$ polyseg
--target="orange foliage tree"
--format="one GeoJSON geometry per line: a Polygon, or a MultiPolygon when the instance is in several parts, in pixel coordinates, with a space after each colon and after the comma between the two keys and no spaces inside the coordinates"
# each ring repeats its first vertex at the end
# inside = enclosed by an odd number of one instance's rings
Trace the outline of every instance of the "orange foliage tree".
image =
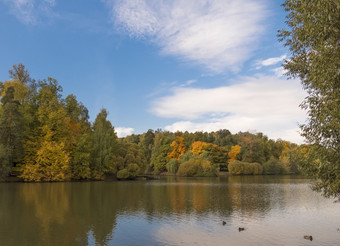
{"type": "Polygon", "coordinates": [[[229,163],[233,161],[237,160],[237,158],[241,150],[241,146],[237,145],[233,145],[235,146],[232,146],[230,151],[229,151],[228,155],[230,159],[229,158],[229,163]]]}
{"type": "Polygon", "coordinates": [[[176,139],[170,144],[171,148],[171,152],[168,153],[167,157],[170,159],[175,159],[179,160],[181,156],[187,152],[187,150],[184,142],[184,138],[180,137],[181,136],[176,136],[176,139]]]}
{"type": "Polygon", "coordinates": [[[194,154],[201,155],[206,149],[208,147],[209,143],[204,142],[200,141],[196,141],[192,143],[191,148],[191,152],[194,154]]]}

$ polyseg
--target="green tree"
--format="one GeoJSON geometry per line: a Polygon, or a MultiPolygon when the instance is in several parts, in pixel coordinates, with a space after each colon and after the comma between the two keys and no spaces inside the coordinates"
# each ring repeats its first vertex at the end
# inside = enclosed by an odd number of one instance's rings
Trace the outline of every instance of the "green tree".
{"type": "Polygon", "coordinates": [[[133,143],[127,143],[122,142],[118,146],[117,150],[113,158],[114,166],[114,171],[117,175],[117,178],[122,179],[134,179],[136,176],[144,171],[146,166],[146,160],[142,150],[141,150],[137,144],[133,143]]]}
{"type": "Polygon", "coordinates": [[[89,117],[88,115],[88,111],[82,103],[78,102],[75,96],[71,94],[65,98],[65,106],[68,117],[67,124],[68,128],[68,132],[66,144],[66,148],[70,154],[70,166],[72,174],[72,179],[87,179],[91,177],[91,173],[90,168],[91,158],[92,144],[90,123],[88,121],[89,117]]]}
{"type": "Polygon", "coordinates": [[[139,144],[140,142],[140,135],[133,134],[128,136],[127,135],[124,139],[124,142],[128,143],[132,143],[139,144]]]}
{"type": "Polygon", "coordinates": [[[40,124],[40,129],[41,135],[44,140],[48,141],[65,142],[69,133],[67,125],[68,119],[67,112],[62,101],[62,97],[61,92],[62,92],[62,88],[55,79],[49,77],[48,79],[39,82],[39,90],[37,96],[37,102],[38,108],[36,113],[40,124]]]}
{"type": "Polygon", "coordinates": [[[9,161],[11,166],[14,166],[22,161],[23,157],[23,153],[22,138],[23,140],[22,131],[22,116],[19,110],[20,104],[17,100],[14,100],[14,87],[10,86],[5,91],[4,95],[1,99],[2,109],[0,121],[0,142],[3,146],[3,147],[7,149],[9,161]]]}
{"type": "Polygon", "coordinates": [[[9,72],[11,79],[4,83],[0,83],[0,92],[1,96],[4,96],[6,90],[10,87],[14,87],[14,100],[19,102],[20,106],[18,109],[22,117],[21,118],[22,135],[23,135],[22,143],[24,151],[25,159],[28,157],[33,156],[36,152],[39,141],[37,140],[39,136],[40,128],[37,112],[38,108],[37,98],[37,91],[38,85],[35,80],[31,78],[28,72],[23,64],[19,64],[17,65],[13,65],[13,68],[9,72]]]}
{"type": "Polygon", "coordinates": [[[75,179],[89,179],[91,176],[91,171],[90,167],[91,163],[91,151],[92,149],[91,132],[83,132],[78,138],[78,142],[70,156],[71,157],[70,162],[70,166],[72,174],[72,178],[75,179]]]}
{"type": "Polygon", "coordinates": [[[289,47],[292,56],[284,64],[288,77],[300,79],[308,95],[301,105],[303,109],[307,110],[308,115],[308,119],[306,124],[301,125],[302,134],[313,147],[311,153],[312,161],[303,166],[304,172],[316,181],[315,189],[323,192],[324,195],[338,197],[340,200],[340,115],[339,111],[340,105],[340,31],[340,4],[339,0],[322,0],[318,1],[302,0],[297,1],[286,0],[283,5],[288,13],[286,21],[288,28],[280,31],[279,34],[280,41],[284,41],[285,46],[289,47]]]}
{"type": "Polygon", "coordinates": [[[146,160],[149,164],[150,163],[152,152],[154,141],[155,135],[153,131],[154,130],[149,129],[146,133],[141,136],[140,141],[140,145],[143,152],[146,158],[146,160]]]}
{"type": "Polygon", "coordinates": [[[10,158],[9,154],[10,152],[7,146],[0,144],[0,181],[2,177],[6,177],[11,171],[12,167],[12,163],[10,162],[10,158]]]}
{"type": "Polygon", "coordinates": [[[33,83],[31,82],[35,81],[31,79],[29,74],[27,70],[23,64],[21,63],[17,64],[19,65],[13,65],[12,69],[10,71],[9,69],[9,74],[12,79],[16,79],[22,83],[23,84],[33,83]]]}
{"type": "Polygon", "coordinates": [[[262,163],[269,159],[270,155],[269,152],[270,150],[268,142],[268,138],[261,133],[257,133],[255,134],[248,132],[241,132],[237,134],[236,133],[237,144],[241,146],[241,152],[239,156],[242,161],[253,163],[253,162],[262,163]]]}
{"type": "Polygon", "coordinates": [[[200,141],[196,141],[192,143],[191,148],[191,152],[196,155],[200,156],[203,154],[205,154],[211,163],[220,167],[226,167],[226,165],[228,158],[228,154],[227,150],[223,147],[220,147],[215,144],[202,142],[200,141]]]}
{"type": "Polygon", "coordinates": [[[54,78],[49,78],[39,82],[39,90],[36,96],[36,100],[37,106],[35,114],[38,122],[35,129],[36,133],[30,140],[30,144],[27,144],[30,150],[26,153],[25,160],[25,164],[22,168],[22,173],[21,177],[25,180],[30,181],[60,181],[70,179],[69,152],[66,147],[67,138],[69,133],[67,125],[68,119],[67,113],[61,98],[62,88],[54,78]]]}
{"type": "Polygon", "coordinates": [[[175,136],[173,133],[165,131],[166,132],[160,131],[156,131],[154,141],[154,146],[152,151],[150,167],[156,174],[167,171],[166,169],[166,165],[169,160],[167,156],[171,149],[170,145],[175,138],[175,136]]]}
{"type": "Polygon", "coordinates": [[[117,137],[111,122],[107,120],[107,113],[106,109],[102,109],[100,113],[97,116],[93,125],[93,134],[92,139],[93,143],[92,160],[91,168],[94,178],[101,178],[106,173],[110,173],[114,172],[113,168],[113,164],[112,157],[117,146],[117,137]]]}
{"type": "Polygon", "coordinates": [[[232,137],[232,135],[229,130],[223,129],[224,130],[220,130],[214,133],[215,137],[215,139],[214,143],[219,146],[225,146],[225,147],[234,145],[234,141],[232,137]]]}

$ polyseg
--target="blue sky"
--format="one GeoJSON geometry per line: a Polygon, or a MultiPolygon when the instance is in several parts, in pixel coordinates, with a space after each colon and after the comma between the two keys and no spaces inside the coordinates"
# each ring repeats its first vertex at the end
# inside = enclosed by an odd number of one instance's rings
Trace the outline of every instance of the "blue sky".
{"type": "Polygon", "coordinates": [[[272,139],[280,138],[301,144],[303,140],[298,133],[298,123],[304,123],[306,116],[299,106],[305,95],[299,80],[287,80],[283,75],[281,66],[283,59],[289,59],[289,51],[276,39],[277,30],[284,27],[285,13],[281,5],[282,1],[258,0],[175,0],[171,1],[149,0],[0,0],[0,80],[4,81],[9,78],[8,71],[14,64],[21,62],[27,67],[32,77],[36,79],[43,79],[49,76],[55,78],[63,87],[65,96],[72,93],[89,109],[92,122],[103,106],[109,111],[108,119],[112,122],[119,136],[126,134],[145,132],[149,129],[159,129],[174,131],[215,131],[221,129],[229,129],[233,134],[241,131],[262,132],[272,139]]]}

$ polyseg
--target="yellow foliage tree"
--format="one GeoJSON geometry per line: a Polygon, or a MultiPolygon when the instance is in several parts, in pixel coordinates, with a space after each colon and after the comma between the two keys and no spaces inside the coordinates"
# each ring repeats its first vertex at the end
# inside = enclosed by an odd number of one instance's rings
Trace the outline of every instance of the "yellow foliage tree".
{"type": "Polygon", "coordinates": [[[176,139],[170,144],[171,150],[172,151],[168,153],[167,157],[171,159],[175,159],[179,160],[181,156],[187,152],[187,150],[184,142],[184,138],[180,137],[181,136],[176,136],[176,139]]]}
{"type": "Polygon", "coordinates": [[[36,157],[36,161],[28,163],[24,166],[22,174],[20,177],[27,181],[41,182],[42,181],[62,181],[70,179],[69,155],[64,149],[64,144],[51,141],[45,141],[40,148],[37,153],[36,157]]]}
{"type": "Polygon", "coordinates": [[[237,160],[237,158],[241,150],[241,146],[237,145],[233,145],[235,146],[232,146],[230,151],[229,151],[228,155],[230,159],[229,158],[229,163],[233,161],[237,160]]]}
{"type": "Polygon", "coordinates": [[[191,148],[191,152],[194,154],[200,155],[205,151],[209,144],[209,143],[198,141],[196,141],[192,143],[191,148]]]}
{"type": "Polygon", "coordinates": [[[289,172],[291,171],[290,158],[290,154],[291,150],[290,143],[285,141],[284,141],[282,145],[282,151],[280,156],[279,159],[281,162],[284,168],[287,172],[289,172]]]}

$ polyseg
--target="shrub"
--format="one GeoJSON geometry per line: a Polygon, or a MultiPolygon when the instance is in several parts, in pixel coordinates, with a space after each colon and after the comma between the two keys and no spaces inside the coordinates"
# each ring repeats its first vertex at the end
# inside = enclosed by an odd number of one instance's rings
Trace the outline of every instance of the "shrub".
{"type": "Polygon", "coordinates": [[[127,179],[129,177],[129,173],[127,169],[126,170],[125,168],[117,172],[117,178],[120,179],[127,179]]]}
{"type": "Polygon", "coordinates": [[[177,175],[182,176],[190,177],[193,176],[205,177],[216,176],[218,171],[218,170],[217,166],[212,164],[209,160],[205,159],[201,159],[196,156],[196,157],[190,159],[180,164],[178,171],[177,170],[177,175]]]}
{"type": "Polygon", "coordinates": [[[230,162],[228,166],[228,169],[231,174],[242,175],[257,175],[262,174],[263,170],[263,167],[258,163],[251,163],[239,161],[235,160],[235,161],[230,162]]]}
{"type": "Polygon", "coordinates": [[[212,176],[216,176],[218,170],[217,170],[216,166],[211,163],[210,161],[206,160],[202,160],[200,163],[201,171],[202,169],[202,174],[199,176],[207,176],[205,177],[212,176]]]}
{"type": "Polygon", "coordinates": [[[185,154],[181,155],[180,159],[180,163],[183,163],[188,161],[195,158],[194,157],[194,156],[192,152],[190,151],[186,152],[185,154]]]}
{"type": "Polygon", "coordinates": [[[179,168],[177,172],[177,175],[182,176],[188,177],[196,175],[199,168],[199,166],[195,161],[194,159],[191,159],[187,161],[181,164],[180,164],[179,168]]]}
{"type": "Polygon", "coordinates": [[[252,163],[254,166],[253,174],[256,175],[261,175],[263,172],[263,166],[261,164],[257,163],[252,163]]]}
{"type": "Polygon", "coordinates": [[[244,174],[244,166],[243,162],[235,160],[235,161],[230,162],[228,165],[228,169],[231,174],[236,174],[241,175],[239,174],[244,174]]]}
{"type": "Polygon", "coordinates": [[[286,173],[286,171],[283,166],[281,162],[277,159],[272,157],[266,162],[263,165],[264,174],[282,174],[286,173]]]}
{"type": "Polygon", "coordinates": [[[166,164],[166,168],[169,173],[171,173],[175,174],[177,172],[178,168],[178,163],[176,159],[170,159],[168,163],[166,164]]]}
{"type": "Polygon", "coordinates": [[[135,178],[138,174],[140,171],[140,169],[138,165],[134,163],[130,164],[129,163],[127,167],[128,173],[128,178],[135,178]]]}

